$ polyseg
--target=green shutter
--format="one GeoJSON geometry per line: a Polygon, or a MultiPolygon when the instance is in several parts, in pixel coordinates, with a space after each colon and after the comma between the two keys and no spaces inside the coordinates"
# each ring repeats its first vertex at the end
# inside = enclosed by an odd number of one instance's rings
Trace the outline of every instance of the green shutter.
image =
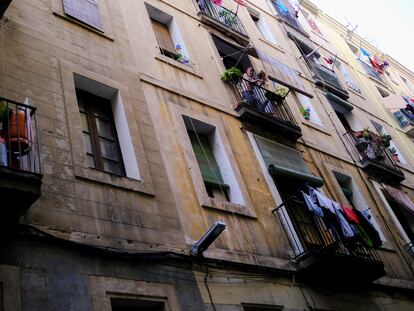
{"type": "Polygon", "coordinates": [[[193,149],[201,172],[204,181],[208,183],[225,186],[221,173],[214,156],[213,151],[210,144],[207,136],[199,133],[195,133],[193,130],[188,130],[188,132],[193,149]]]}

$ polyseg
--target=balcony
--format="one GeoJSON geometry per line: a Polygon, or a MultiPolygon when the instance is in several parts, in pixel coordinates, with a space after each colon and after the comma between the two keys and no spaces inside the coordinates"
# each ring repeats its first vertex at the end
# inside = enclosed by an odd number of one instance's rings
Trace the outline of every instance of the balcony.
{"type": "Polygon", "coordinates": [[[244,27],[239,18],[237,14],[222,6],[216,5],[210,0],[203,0],[197,2],[200,10],[198,14],[203,22],[213,27],[238,41],[244,45],[246,45],[249,43],[249,39],[244,27]]]}
{"type": "Polygon", "coordinates": [[[334,71],[320,64],[319,64],[312,60],[304,57],[309,68],[313,73],[313,78],[316,84],[322,87],[327,87],[331,93],[333,93],[338,96],[342,98],[348,99],[349,95],[345,88],[341,84],[339,80],[334,71]]]}
{"type": "Polygon", "coordinates": [[[352,156],[362,165],[362,167],[368,174],[381,181],[391,182],[395,182],[399,183],[405,179],[404,173],[397,167],[390,150],[383,145],[381,137],[374,133],[370,132],[368,137],[362,137],[361,132],[348,131],[344,136],[344,137],[351,149],[352,156]]]}
{"type": "Polygon", "coordinates": [[[376,80],[384,85],[386,85],[386,83],[382,78],[375,70],[374,68],[363,61],[361,60],[359,60],[359,61],[367,75],[368,75],[372,78],[376,80]]]}
{"type": "Polygon", "coordinates": [[[0,18],[2,17],[12,1],[13,0],[1,0],[0,3],[0,18]]]}
{"type": "Polygon", "coordinates": [[[409,136],[414,138],[414,115],[412,112],[403,108],[393,113],[400,126],[405,134],[409,136]]]}
{"type": "Polygon", "coordinates": [[[368,247],[360,236],[357,235],[351,238],[340,238],[333,228],[328,228],[323,219],[310,212],[303,200],[292,197],[278,207],[274,210],[277,214],[295,253],[294,261],[297,269],[298,277],[305,281],[328,286],[342,286],[352,284],[365,284],[370,283],[385,275],[384,266],[375,249],[368,247]]]}
{"type": "Polygon", "coordinates": [[[252,125],[269,131],[273,133],[278,133],[291,139],[295,140],[302,136],[301,130],[293,116],[284,98],[275,93],[248,81],[242,78],[240,78],[230,83],[236,96],[238,104],[236,110],[239,114],[239,119],[252,125]]]}
{"type": "Polygon", "coordinates": [[[36,125],[36,109],[30,106],[6,100],[0,98],[0,192],[2,211],[1,221],[2,225],[14,223],[41,195],[41,181],[42,177],[40,170],[36,125]]]}

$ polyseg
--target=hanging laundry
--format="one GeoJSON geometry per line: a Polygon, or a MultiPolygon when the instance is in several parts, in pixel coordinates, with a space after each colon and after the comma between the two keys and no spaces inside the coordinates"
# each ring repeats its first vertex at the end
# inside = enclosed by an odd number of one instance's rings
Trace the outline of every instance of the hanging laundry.
{"type": "Polygon", "coordinates": [[[316,189],[309,187],[309,193],[312,198],[319,204],[319,206],[323,207],[327,209],[332,213],[335,214],[335,210],[332,205],[332,201],[316,189]]]}
{"type": "Polygon", "coordinates": [[[324,214],[322,210],[314,201],[311,196],[308,195],[302,191],[302,194],[304,198],[306,204],[309,210],[319,217],[324,217],[324,214]]]}
{"type": "Polygon", "coordinates": [[[245,0],[232,0],[235,2],[239,5],[246,6],[246,4],[245,0]]]}
{"type": "Polygon", "coordinates": [[[323,58],[328,65],[332,65],[333,64],[333,60],[332,57],[328,57],[330,58],[323,56],[323,58]]]}
{"type": "Polygon", "coordinates": [[[356,225],[354,226],[358,235],[362,240],[368,247],[374,247],[374,244],[370,237],[361,225],[356,225]]]}
{"type": "Polygon", "coordinates": [[[346,206],[342,204],[340,206],[342,209],[348,221],[353,223],[356,224],[360,224],[360,223],[357,216],[353,210],[353,209],[346,206]]]}
{"type": "Polygon", "coordinates": [[[369,58],[371,58],[371,54],[366,50],[364,48],[360,47],[360,52],[365,56],[369,58]]]}
{"type": "Polygon", "coordinates": [[[213,3],[219,6],[221,6],[223,1],[224,0],[212,0],[213,3]]]}
{"type": "Polygon", "coordinates": [[[360,222],[360,225],[364,230],[370,238],[372,242],[374,247],[378,247],[382,245],[382,241],[379,234],[369,219],[366,218],[360,211],[356,210],[354,211],[358,218],[360,222]]]}
{"type": "Polygon", "coordinates": [[[343,210],[342,209],[338,203],[334,201],[332,201],[332,204],[335,210],[336,215],[341,226],[342,232],[344,236],[344,237],[348,238],[356,236],[353,230],[343,214],[343,210]]]}

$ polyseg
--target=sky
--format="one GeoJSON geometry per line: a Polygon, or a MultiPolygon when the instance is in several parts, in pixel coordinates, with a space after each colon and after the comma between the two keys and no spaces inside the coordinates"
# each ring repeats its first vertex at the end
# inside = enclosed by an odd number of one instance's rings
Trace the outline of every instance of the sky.
{"type": "Polygon", "coordinates": [[[357,25],[356,32],[372,44],[385,53],[391,56],[403,65],[414,72],[414,0],[310,0],[315,4],[323,11],[337,20],[344,25],[351,24],[352,28],[357,25]]]}

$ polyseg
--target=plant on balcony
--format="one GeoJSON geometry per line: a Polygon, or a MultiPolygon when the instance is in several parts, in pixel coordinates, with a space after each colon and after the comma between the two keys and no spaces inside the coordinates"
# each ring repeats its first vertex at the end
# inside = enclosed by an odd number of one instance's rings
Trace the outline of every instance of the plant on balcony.
{"type": "Polygon", "coordinates": [[[231,67],[231,68],[225,70],[222,75],[220,79],[224,82],[232,82],[238,80],[243,75],[240,69],[235,67],[231,67]]]}
{"type": "Polygon", "coordinates": [[[309,106],[308,108],[306,108],[303,106],[300,107],[300,112],[304,118],[304,119],[309,120],[310,118],[310,110],[309,106]]]}
{"type": "Polygon", "coordinates": [[[366,139],[371,139],[371,135],[369,127],[365,128],[363,130],[363,137],[366,139]]]}
{"type": "Polygon", "coordinates": [[[382,134],[381,137],[381,142],[384,147],[387,148],[390,146],[390,142],[392,139],[392,137],[388,134],[382,134]]]}
{"type": "Polygon", "coordinates": [[[237,21],[237,17],[233,12],[225,10],[223,10],[219,12],[219,16],[224,19],[224,22],[227,26],[232,27],[237,21]]]}
{"type": "Polygon", "coordinates": [[[276,87],[275,93],[280,96],[283,97],[284,97],[288,94],[289,90],[286,88],[280,87],[276,87]]]}

